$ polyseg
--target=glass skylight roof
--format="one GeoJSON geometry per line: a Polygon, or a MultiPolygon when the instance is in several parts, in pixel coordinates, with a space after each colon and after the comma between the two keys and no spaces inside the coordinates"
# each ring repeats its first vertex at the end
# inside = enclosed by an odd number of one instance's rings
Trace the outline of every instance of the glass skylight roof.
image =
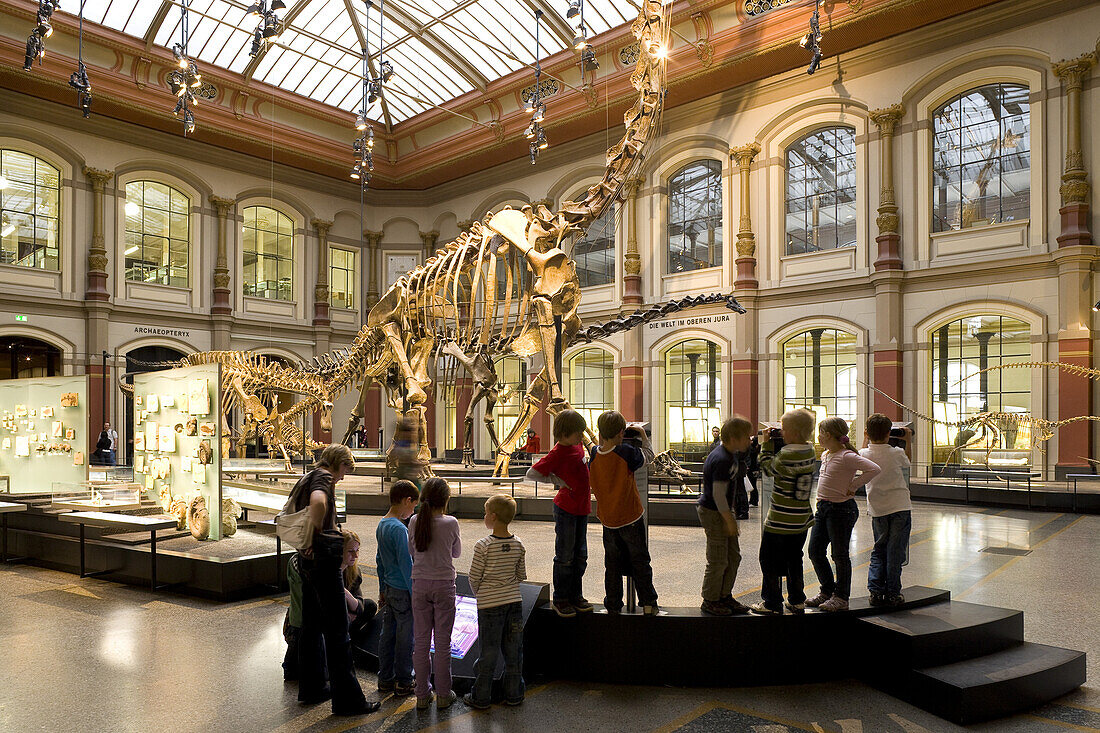
{"type": "MultiPolygon", "coordinates": [[[[398,123],[535,62],[534,9],[544,10],[537,55],[540,59],[568,47],[571,39],[564,16],[569,0],[386,0],[381,33],[383,58],[392,61],[396,74],[386,88],[383,98],[368,111],[372,118],[398,123]]],[[[253,59],[248,54],[258,19],[246,13],[250,0],[190,0],[188,55],[194,58],[348,111],[357,111],[361,101],[361,33],[366,35],[374,70],[379,64],[379,13],[377,0],[368,13],[365,0],[285,0],[288,8],[277,12],[285,27],[280,40],[253,59]]],[[[85,19],[168,48],[180,41],[180,0],[84,0],[85,19]]],[[[585,21],[590,37],[633,20],[637,13],[632,0],[585,0],[585,21]]]]}

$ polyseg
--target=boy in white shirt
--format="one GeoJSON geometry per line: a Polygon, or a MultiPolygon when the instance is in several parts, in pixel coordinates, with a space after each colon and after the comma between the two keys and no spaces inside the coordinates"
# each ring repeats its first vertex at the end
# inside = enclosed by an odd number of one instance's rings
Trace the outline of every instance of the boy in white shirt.
{"type": "Polygon", "coordinates": [[[910,493],[904,470],[910,467],[910,431],[906,428],[905,449],[889,445],[892,422],[886,415],[877,413],[868,417],[865,423],[865,434],[869,444],[859,454],[881,467],[881,472],[867,484],[867,496],[875,542],[870,561],[868,584],[871,606],[900,605],[905,601],[901,591],[901,570],[908,557],[908,547],[912,523],[910,493]]]}

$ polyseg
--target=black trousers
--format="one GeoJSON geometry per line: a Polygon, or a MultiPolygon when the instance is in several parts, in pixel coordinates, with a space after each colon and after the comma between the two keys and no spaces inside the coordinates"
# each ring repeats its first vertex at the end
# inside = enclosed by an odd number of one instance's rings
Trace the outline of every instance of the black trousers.
{"type": "Polygon", "coordinates": [[[657,593],[653,586],[651,562],[647,544],[646,532],[643,518],[639,518],[636,522],[616,529],[603,528],[603,541],[605,556],[605,595],[604,604],[607,609],[620,610],[623,605],[623,576],[630,576],[634,581],[641,606],[657,605],[657,593]]]}
{"type": "Polygon", "coordinates": [[[344,590],[338,557],[321,557],[313,560],[302,559],[303,603],[303,624],[299,637],[299,700],[307,701],[318,697],[324,692],[326,660],[332,695],[332,710],[337,713],[362,707],[365,701],[363,693],[354,671],[344,590]]]}

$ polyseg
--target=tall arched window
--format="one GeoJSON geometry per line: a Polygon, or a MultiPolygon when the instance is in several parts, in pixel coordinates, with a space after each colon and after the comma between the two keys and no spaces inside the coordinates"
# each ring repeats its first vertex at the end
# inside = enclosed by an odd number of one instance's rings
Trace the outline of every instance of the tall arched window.
{"type": "Polygon", "coordinates": [[[17,336],[0,338],[0,380],[57,376],[61,374],[61,351],[50,344],[33,338],[17,336]]]}
{"type": "MultiPolygon", "coordinates": [[[[983,370],[996,366],[1030,360],[1030,325],[1013,318],[989,315],[974,315],[950,322],[932,332],[932,394],[933,417],[944,422],[958,422],[982,412],[1025,413],[1031,410],[1031,371],[1023,368],[988,372],[983,370]]],[[[933,462],[964,463],[968,457],[984,463],[986,449],[992,447],[998,452],[990,455],[990,461],[1009,465],[1029,463],[1032,443],[1030,428],[998,421],[998,434],[942,425],[934,425],[933,462]]]]}
{"type": "Polygon", "coordinates": [[[990,84],[970,90],[950,100],[934,112],[933,190],[933,231],[947,231],[1029,218],[1030,214],[1030,111],[1028,87],[1016,84],[990,84]]]}
{"type": "Polygon", "coordinates": [[[55,271],[59,269],[60,225],[60,170],[43,160],[18,150],[2,149],[0,153],[0,263],[55,271]]]}
{"type": "Polygon", "coordinates": [[[500,399],[495,411],[495,428],[498,440],[504,440],[517,422],[523,405],[527,385],[526,362],[513,356],[505,356],[495,362],[494,366],[498,379],[498,389],[500,393],[500,399]]]}
{"type": "Polygon", "coordinates": [[[684,458],[701,460],[710,449],[712,427],[721,425],[723,420],[721,407],[722,391],[720,372],[721,350],[717,344],[703,339],[688,339],[674,345],[665,352],[665,396],[668,448],[684,458]]]}
{"type": "Polygon", "coordinates": [[[348,309],[355,309],[355,263],[356,253],[351,250],[330,246],[329,253],[330,271],[329,275],[330,291],[330,303],[333,308],[348,309]]]}
{"type": "Polygon", "coordinates": [[[609,205],[601,217],[591,224],[583,237],[578,238],[574,243],[572,258],[576,265],[577,274],[581,287],[603,285],[613,282],[615,277],[615,255],[616,209],[615,205],[609,205]]]}
{"type": "Polygon", "coordinates": [[[152,181],[134,181],[126,184],[126,199],[125,210],[126,226],[124,255],[127,280],[139,282],[187,287],[189,283],[189,221],[190,199],[185,194],[167,185],[152,181]]]}
{"type": "Polygon", "coordinates": [[[831,416],[838,416],[848,421],[854,438],[856,434],[851,424],[857,419],[856,406],[857,386],[856,363],[856,339],[854,335],[837,329],[818,328],[799,333],[783,343],[783,411],[803,407],[815,412],[818,421],[831,416]]]}
{"type": "Polygon", "coordinates": [[[293,222],[288,216],[274,209],[264,206],[252,206],[244,208],[243,241],[243,260],[244,264],[243,285],[245,295],[288,301],[294,300],[293,283],[294,260],[293,251],[293,222]]]}
{"type": "Polygon", "coordinates": [[[703,160],[691,163],[678,171],[669,179],[668,208],[668,270],[671,274],[722,265],[722,163],[714,160],[703,160]]]}
{"type": "Polygon", "coordinates": [[[580,351],[569,359],[569,401],[573,409],[579,412],[584,416],[589,428],[595,432],[596,420],[601,413],[614,408],[614,363],[612,355],[603,349],[591,348],[580,351]]]}
{"type": "Polygon", "coordinates": [[[797,254],[854,246],[856,242],[856,222],[855,131],[847,127],[830,127],[809,134],[789,146],[786,153],[786,254],[797,254]]]}

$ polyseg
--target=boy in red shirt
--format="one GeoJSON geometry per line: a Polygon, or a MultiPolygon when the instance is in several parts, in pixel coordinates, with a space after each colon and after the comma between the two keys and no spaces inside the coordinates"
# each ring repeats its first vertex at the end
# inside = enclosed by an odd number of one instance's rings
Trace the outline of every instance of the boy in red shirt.
{"type": "Polygon", "coordinates": [[[577,612],[591,612],[594,608],[582,595],[582,578],[587,566],[587,543],[586,536],[588,517],[591,511],[591,496],[588,467],[585,462],[585,451],[582,444],[586,423],[584,417],[574,410],[563,410],[554,420],[553,433],[556,443],[549,453],[530,468],[525,476],[529,480],[553,483],[560,488],[554,499],[555,535],[555,552],[553,572],[553,608],[558,615],[564,618],[574,617],[577,612]]]}
{"type": "Polygon", "coordinates": [[[622,578],[625,574],[633,579],[645,616],[658,614],[657,593],[654,589],[643,507],[633,473],[653,459],[653,453],[643,432],[632,427],[632,438],[640,433],[642,448],[623,443],[627,422],[619,412],[613,410],[602,413],[597,420],[599,446],[592,446],[589,467],[591,487],[597,501],[597,515],[602,525],[605,562],[605,608],[609,614],[622,613],[622,578]]]}

